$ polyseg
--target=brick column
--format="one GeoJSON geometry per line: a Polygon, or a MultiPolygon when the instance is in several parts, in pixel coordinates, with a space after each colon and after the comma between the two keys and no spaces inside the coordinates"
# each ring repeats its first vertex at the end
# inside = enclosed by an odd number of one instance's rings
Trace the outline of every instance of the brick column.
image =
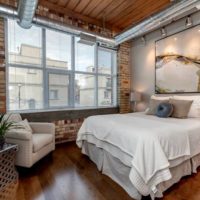
{"type": "Polygon", "coordinates": [[[130,74],[131,76],[130,67],[130,55],[131,43],[129,42],[125,42],[121,44],[120,45],[118,52],[118,69],[119,73],[118,82],[118,100],[120,109],[120,113],[126,113],[130,112],[130,97],[131,85],[130,74]]]}
{"type": "Polygon", "coordinates": [[[5,51],[4,34],[4,19],[2,18],[0,18],[0,113],[5,113],[6,111],[6,75],[5,58],[5,51]]]}

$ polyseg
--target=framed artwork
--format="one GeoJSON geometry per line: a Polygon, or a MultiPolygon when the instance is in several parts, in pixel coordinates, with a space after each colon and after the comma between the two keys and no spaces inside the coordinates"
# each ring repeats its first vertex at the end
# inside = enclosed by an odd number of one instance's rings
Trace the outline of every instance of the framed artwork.
{"type": "Polygon", "coordinates": [[[200,25],[194,27],[159,40],[155,42],[156,50],[155,83],[155,92],[158,94],[183,93],[195,93],[200,92],[200,25]]]}

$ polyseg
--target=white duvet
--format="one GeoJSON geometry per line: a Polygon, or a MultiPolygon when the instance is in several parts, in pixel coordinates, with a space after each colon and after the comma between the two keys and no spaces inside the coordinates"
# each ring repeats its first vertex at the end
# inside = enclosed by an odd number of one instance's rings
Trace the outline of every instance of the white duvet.
{"type": "Polygon", "coordinates": [[[133,184],[142,195],[152,194],[158,192],[156,187],[159,183],[171,179],[171,174],[169,169],[174,160],[184,160],[200,152],[200,119],[179,119],[169,118],[165,119],[147,115],[143,113],[131,113],[129,114],[119,114],[94,116],[87,118],[80,129],[77,138],[77,145],[81,148],[83,140],[86,140],[91,143],[108,151],[114,156],[119,158],[124,163],[131,167],[131,171],[129,177],[133,184]]]}

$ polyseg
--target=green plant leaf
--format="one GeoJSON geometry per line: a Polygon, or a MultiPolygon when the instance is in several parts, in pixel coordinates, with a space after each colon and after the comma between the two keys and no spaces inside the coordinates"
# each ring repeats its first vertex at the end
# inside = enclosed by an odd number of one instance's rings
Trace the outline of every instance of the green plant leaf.
{"type": "Polygon", "coordinates": [[[0,137],[4,137],[6,133],[10,130],[16,128],[14,129],[23,128],[19,125],[17,125],[17,123],[10,121],[9,122],[10,115],[8,115],[8,118],[5,114],[1,114],[0,117],[0,137]]]}

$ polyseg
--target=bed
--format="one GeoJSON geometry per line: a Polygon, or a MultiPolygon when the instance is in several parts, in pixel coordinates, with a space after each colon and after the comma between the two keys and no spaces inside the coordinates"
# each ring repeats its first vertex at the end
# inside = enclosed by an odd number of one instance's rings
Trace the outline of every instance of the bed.
{"type": "Polygon", "coordinates": [[[142,112],[140,113],[120,114],[93,116],[86,119],[82,125],[77,136],[77,145],[82,149],[82,153],[88,155],[91,160],[95,163],[100,171],[108,176],[124,188],[131,197],[138,200],[145,196],[150,195],[153,200],[156,197],[162,197],[164,191],[177,182],[184,176],[196,172],[196,168],[200,165],[200,119],[198,118],[177,119],[173,118],[161,118],[151,115],[147,115],[142,112]]]}

